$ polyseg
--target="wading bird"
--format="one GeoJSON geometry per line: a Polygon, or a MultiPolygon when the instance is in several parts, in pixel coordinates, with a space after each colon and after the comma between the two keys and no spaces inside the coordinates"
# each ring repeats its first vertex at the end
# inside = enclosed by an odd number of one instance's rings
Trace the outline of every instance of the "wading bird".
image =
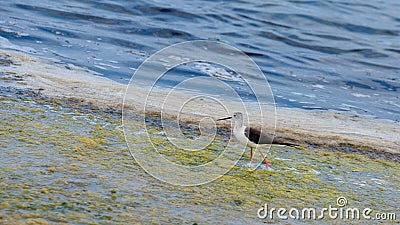
{"type": "Polygon", "coordinates": [[[259,145],[266,144],[283,144],[293,146],[296,144],[283,143],[275,142],[273,136],[262,132],[260,129],[252,127],[247,127],[243,125],[243,114],[239,112],[235,112],[232,117],[227,117],[216,120],[218,121],[230,119],[233,119],[234,123],[233,134],[237,140],[241,143],[246,144],[246,146],[250,147],[250,167],[252,163],[253,153],[253,148],[256,148],[259,152],[263,159],[267,169],[269,165],[268,161],[259,148],[259,145]]]}

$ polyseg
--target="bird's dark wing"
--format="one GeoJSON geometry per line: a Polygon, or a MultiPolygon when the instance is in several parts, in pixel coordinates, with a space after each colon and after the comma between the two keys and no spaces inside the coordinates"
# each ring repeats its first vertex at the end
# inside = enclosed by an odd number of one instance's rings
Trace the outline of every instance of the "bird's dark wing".
{"type": "Polygon", "coordinates": [[[299,146],[298,144],[288,141],[288,140],[276,137],[274,139],[274,136],[267,133],[265,133],[261,132],[261,130],[256,128],[246,127],[245,132],[244,132],[246,137],[252,142],[253,142],[257,144],[276,144],[289,146],[294,147],[299,146]]]}
{"type": "Polygon", "coordinates": [[[257,144],[271,144],[274,137],[261,132],[261,130],[254,128],[250,127],[246,127],[245,132],[244,132],[246,137],[252,142],[253,142],[257,144]]]}

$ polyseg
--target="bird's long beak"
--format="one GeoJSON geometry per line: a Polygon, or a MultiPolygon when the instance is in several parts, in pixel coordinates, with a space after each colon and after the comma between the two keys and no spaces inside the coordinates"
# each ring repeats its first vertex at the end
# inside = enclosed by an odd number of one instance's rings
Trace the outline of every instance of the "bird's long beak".
{"type": "Polygon", "coordinates": [[[227,117],[218,119],[216,120],[218,121],[230,119],[232,119],[232,117],[227,117]]]}

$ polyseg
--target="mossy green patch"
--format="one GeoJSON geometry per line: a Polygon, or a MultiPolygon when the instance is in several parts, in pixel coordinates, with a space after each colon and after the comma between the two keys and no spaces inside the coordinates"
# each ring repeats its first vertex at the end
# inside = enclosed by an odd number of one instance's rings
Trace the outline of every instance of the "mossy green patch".
{"type": "MultiPolygon", "coordinates": [[[[69,103],[67,108],[65,101],[31,96],[5,95],[0,98],[8,102],[0,108],[2,116],[0,120],[0,137],[2,145],[0,155],[0,215],[12,223],[41,224],[63,223],[78,224],[118,224],[139,223],[190,224],[231,223],[233,218],[239,224],[251,224],[265,222],[257,218],[257,210],[266,203],[274,207],[300,208],[336,206],[336,199],[340,196],[346,197],[352,207],[370,207],[376,209],[391,211],[399,211],[398,200],[392,196],[399,192],[400,180],[399,174],[400,164],[384,158],[373,159],[367,156],[324,149],[272,147],[268,157],[272,170],[260,169],[252,170],[245,166],[249,159],[247,152],[235,167],[226,174],[213,182],[193,187],[185,187],[175,186],[158,181],[145,172],[132,158],[126,145],[119,116],[69,103]]],[[[144,132],[129,141],[133,153],[141,148],[155,148],[158,152],[172,161],[185,165],[198,165],[215,159],[227,145],[225,137],[220,136],[203,150],[197,151],[183,151],[176,148],[165,136],[161,127],[155,123],[144,132]]],[[[187,139],[178,139],[176,143],[183,143],[187,139]]],[[[274,223],[279,221],[264,220],[268,223],[274,223]]]]}

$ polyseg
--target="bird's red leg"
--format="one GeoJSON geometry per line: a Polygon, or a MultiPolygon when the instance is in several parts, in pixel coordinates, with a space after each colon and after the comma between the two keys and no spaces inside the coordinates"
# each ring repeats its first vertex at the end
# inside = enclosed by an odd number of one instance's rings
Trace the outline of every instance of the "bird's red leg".
{"type": "Polygon", "coordinates": [[[252,164],[253,153],[253,150],[251,146],[250,149],[250,168],[252,164]]]}
{"type": "Polygon", "coordinates": [[[265,156],[264,158],[264,156],[259,148],[257,148],[263,159],[266,165],[266,168],[270,167],[269,166],[269,164],[266,158],[265,156]]]}

